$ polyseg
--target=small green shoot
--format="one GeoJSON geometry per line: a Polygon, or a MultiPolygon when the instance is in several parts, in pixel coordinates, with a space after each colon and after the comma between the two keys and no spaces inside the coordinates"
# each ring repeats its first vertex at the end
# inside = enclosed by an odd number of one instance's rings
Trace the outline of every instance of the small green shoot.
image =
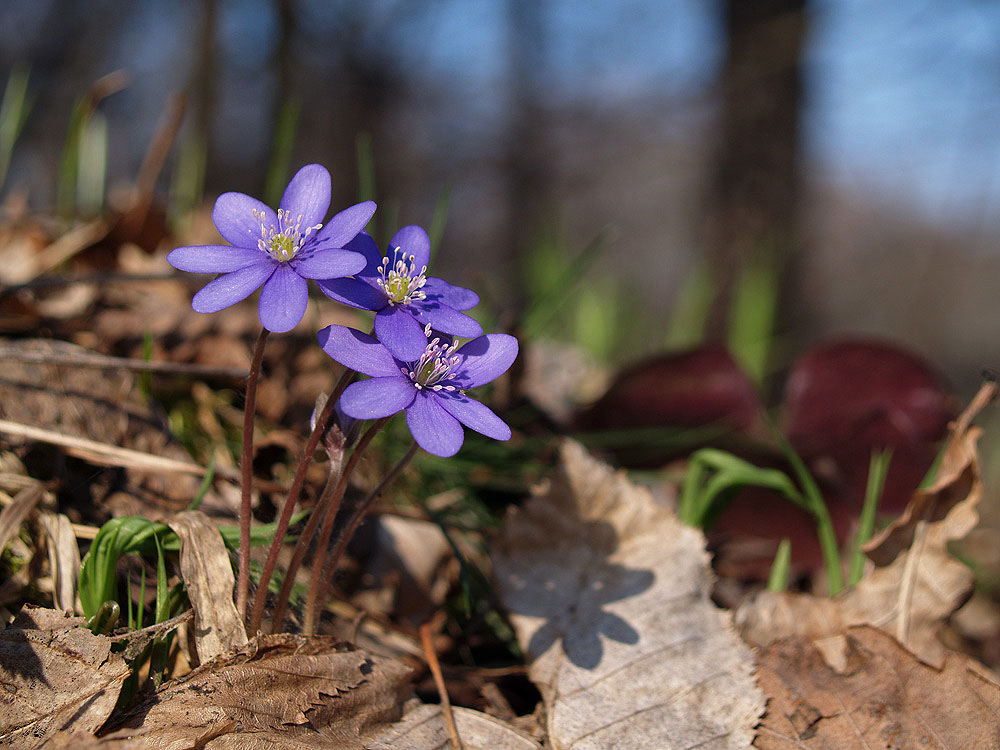
{"type": "Polygon", "coordinates": [[[677,350],[693,347],[702,342],[707,320],[715,294],[715,283],[709,264],[703,263],[693,268],[685,277],[678,292],[668,324],[665,345],[667,350],[677,350]]]}
{"type": "Polygon", "coordinates": [[[0,189],[4,185],[16,143],[27,120],[32,104],[28,99],[27,93],[29,78],[29,70],[26,66],[19,64],[14,66],[9,75],[0,107],[0,189]]]}
{"type": "Polygon", "coordinates": [[[430,240],[430,257],[432,261],[440,245],[445,229],[449,212],[452,194],[452,189],[449,187],[443,190],[439,195],[435,204],[435,208],[430,226],[428,232],[430,240]]]}
{"type": "Polygon", "coordinates": [[[861,580],[864,570],[866,557],[862,548],[872,537],[874,529],[878,504],[883,491],[891,459],[891,450],[873,451],[871,456],[863,506],[854,540],[849,564],[848,585],[853,586],[861,580]]]}
{"type": "Polygon", "coordinates": [[[197,510],[214,481],[215,473],[216,456],[213,452],[210,456],[202,482],[197,493],[189,505],[188,510],[197,510]]]}
{"type": "Polygon", "coordinates": [[[791,466],[802,489],[807,510],[813,515],[816,524],[818,537],[828,578],[828,585],[830,596],[835,596],[843,590],[844,586],[842,563],[836,533],[822,494],[815,480],[802,459],[785,438],[775,429],[771,429],[784,456],[791,466]]]}
{"type": "Polygon", "coordinates": [[[791,548],[791,540],[787,538],[783,538],[779,544],[771,569],[767,585],[767,590],[775,592],[787,591],[790,580],[791,548]]]}
{"type": "Polygon", "coordinates": [[[778,270],[770,252],[762,248],[747,266],[739,279],[732,303],[728,332],[728,348],[754,383],[760,384],[766,375],[770,357],[770,349],[773,339],[779,289],[778,270]]]}
{"type": "Polygon", "coordinates": [[[288,96],[282,101],[275,125],[270,161],[268,167],[264,194],[267,205],[278,206],[291,169],[291,161],[301,110],[301,100],[295,96],[288,96]]]}
{"type": "Polygon", "coordinates": [[[201,135],[191,133],[180,142],[176,164],[172,176],[169,193],[168,215],[175,230],[187,225],[195,208],[203,200],[206,165],[207,161],[207,148],[205,140],[201,135]]]}
{"type": "Polygon", "coordinates": [[[783,451],[796,474],[797,484],[785,473],[778,469],[758,467],[725,451],[712,448],[704,448],[692,454],[681,490],[678,513],[681,521],[698,528],[708,527],[738,491],[749,486],[769,488],[813,516],[828,576],[830,592],[834,595],[843,589],[843,577],[840,552],[830,516],[818,487],[801,460],[779,435],[783,451]]]}

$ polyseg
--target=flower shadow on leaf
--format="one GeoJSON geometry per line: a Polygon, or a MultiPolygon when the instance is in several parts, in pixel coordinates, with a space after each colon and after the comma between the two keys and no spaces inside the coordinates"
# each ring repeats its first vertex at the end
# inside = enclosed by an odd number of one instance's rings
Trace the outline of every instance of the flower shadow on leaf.
{"type": "Polygon", "coordinates": [[[582,523],[581,534],[575,540],[555,542],[545,555],[545,560],[534,559],[534,565],[518,571],[516,587],[521,589],[509,604],[519,614],[546,619],[529,640],[528,659],[537,660],[559,641],[566,657],[577,667],[590,670],[598,667],[604,655],[606,640],[626,645],[636,645],[642,635],[621,616],[608,609],[608,605],[641,594],[653,585],[655,576],[652,570],[629,568],[608,559],[618,547],[617,533],[611,524],[599,520],[582,523]]]}

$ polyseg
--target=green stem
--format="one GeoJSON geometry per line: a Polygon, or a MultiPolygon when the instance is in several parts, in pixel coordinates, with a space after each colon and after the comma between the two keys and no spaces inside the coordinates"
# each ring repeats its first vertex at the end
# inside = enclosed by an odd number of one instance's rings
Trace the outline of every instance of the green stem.
{"type": "Polygon", "coordinates": [[[780,441],[784,454],[791,464],[803,491],[803,495],[809,511],[814,517],[817,529],[817,534],[828,578],[830,596],[836,596],[844,589],[844,580],[839,546],[833,524],[821,492],[813,477],[800,457],[786,440],[782,437],[780,441]]]}
{"type": "Polygon", "coordinates": [[[853,586],[859,582],[863,575],[866,557],[862,548],[873,534],[878,502],[882,494],[891,458],[891,450],[872,451],[863,507],[860,515],[851,557],[848,576],[848,584],[853,586]]]}
{"type": "Polygon", "coordinates": [[[241,464],[242,492],[240,515],[240,538],[239,567],[237,593],[237,608],[241,618],[245,620],[249,583],[251,504],[254,423],[257,387],[262,362],[264,347],[269,331],[262,327],[255,346],[247,383],[243,427],[241,464]]]}
{"type": "Polygon", "coordinates": [[[322,437],[329,425],[337,401],[355,373],[351,370],[346,370],[341,377],[316,420],[316,423],[301,457],[291,486],[283,504],[270,548],[263,567],[252,611],[249,628],[250,633],[256,633],[260,626],[267,597],[269,583],[295,507],[299,499],[309,465],[322,437]]]}

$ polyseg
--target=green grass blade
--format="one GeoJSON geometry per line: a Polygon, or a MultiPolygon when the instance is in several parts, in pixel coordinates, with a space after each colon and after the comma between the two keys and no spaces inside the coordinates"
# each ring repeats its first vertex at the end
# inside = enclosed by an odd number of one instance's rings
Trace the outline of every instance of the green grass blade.
{"type": "Polygon", "coordinates": [[[872,537],[875,523],[878,504],[883,491],[891,459],[892,451],[887,449],[873,452],[871,456],[863,506],[859,519],[858,527],[852,547],[851,559],[849,564],[848,585],[855,585],[862,579],[866,557],[861,547],[872,537]]]}
{"type": "Polygon", "coordinates": [[[787,590],[790,582],[791,542],[789,538],[783,538],[779,544],[771,569],[767,585],[769,591],[779,592],[787,590]]]}
{"type": "Polygon", "coordinates": [[[29,76],[29,68],[21,64],[16,64],[9,74],[0,108],[0,189],[4,186],[15,146],[26,122],[31,108],[27,95],[29,76]]]}
{"type": "Polygon", "coordinates": [[[265,185],[265,203],[270,206],[278,205],[290,175],[292,154],[301,112],[301,102],[297,96],[287,96],[282,102],[275,127],[270,160],[265,185]]]}
{"type": "Polygon", "coordinates": [[[778,283],[778,273],[770,253],[761,251],[746,268],[738,283],[732,304],[728,333],[728,348],[753,382],[759,385],[767,372],[773,339],[779,290],[778,283]]]}

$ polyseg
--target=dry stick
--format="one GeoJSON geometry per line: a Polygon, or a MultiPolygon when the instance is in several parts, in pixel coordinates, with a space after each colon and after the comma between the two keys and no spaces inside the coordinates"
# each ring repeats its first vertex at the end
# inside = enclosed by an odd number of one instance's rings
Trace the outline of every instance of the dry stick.
{"type": "MultiPolygon", "coordinates": [[[[207,472],[206,468],[189,462],[172,459],[85,438],[67,435],[50,430],[7,420],[0,419],[0,432],[54,445],[64,448],[67,454],[95,464],[148,471],[188,474],[203,477],[207,472]]],[[[217,476],[234,480],[238,478],[236,473],[223,467],[218,467],[214,470],[217,476]]]]}
{"type": "Polygon", "coordinates": [[[242,495],[240,514],[240,539],[239,574],[237,592],[237,608],[241,619],[245,621],[246,613],[246,606],[249,584],[250,541],[253,444],[254,424],[257,384],[262,361],[264,346],[269,332],[267,328],[262,327],[254,349],[246,390],[242,443],[241,472],[242,495]]]}
{"type": "Polygon", "coordinates": [[[453,750],[465,750],[464,745],[459,737],[442,672],[432,643],[430,627],[430,623],[424,623],[420,628],[420,634],[428,665],[433,676],[441,701],[441,708],[450,737],[451,744],[453,750]]]}
{"type": "Polygon", "coordinates": [[[406,453],[390,470],[374,490],[372,490],[355,512],[350,522],[338,541],[328,566],[331,573],[335,571],[350,539],[366,516],[371,507],[384,490],[402,471],[416,453],[419,446],[414,442],[406,453]]]}
{"type": "Polygon", "coordinates": [[[350,477],[358,461],[375,435],[388,421],[389,417],[384,417],[375,421],[369,429],[362,435],[341,472],[336,486],[332,494],[330,506],[326,513],[317,549],[317,558],[314,563],[310,576],[303,627],[303,633],[308,636],[313,634],[319,610],[321,605],[320,601],[322,589],[320,583],[329,553],[328,548],[335,520],[350,477]]]}
{"type": "Polygon", "coordinates": [[[0,346],[0,360],[17,361],[32,364],[47,364],[57,366],[104,368],[113,368],[158,373],[192,375],[205,378],[212,377],[217,378],[240,379],[246,376],[245,370],[234,368],[227,368],[198,364],[142,360],[130,358],[108,356],[94,353],[66,354],[61,353],[25,350],[9,346],[0,346]]]}
{"type": "Polygon", "coordinates": [[[301,457],[291,486],[283,504],[270,548],[262,570],[252,611],[248,633],[254,634],[260,626],[267,596],[269,583],[295,507],[299,499],[309,465],[322,437],[334,413],[334,409],[337,401],[355,373],[351,370],[346,370],[328,398],[318,418],[301,457]]]}

